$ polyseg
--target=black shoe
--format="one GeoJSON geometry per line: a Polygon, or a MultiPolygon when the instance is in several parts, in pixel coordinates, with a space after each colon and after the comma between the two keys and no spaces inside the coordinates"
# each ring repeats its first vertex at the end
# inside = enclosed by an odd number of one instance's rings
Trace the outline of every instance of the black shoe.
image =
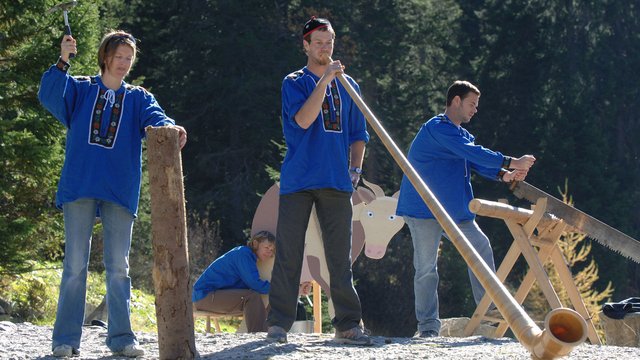
{"type": "Polygon", "coordinates": [[[287,332],[284,328],[277,326],[271,326],[268,328],[267,337],[267,341],[272,342],[283,343],[287,343],[287,332]]]}
{"type": "Polygon", "coordinates": [[[340,344],[363,345],[367,346],[372,345],[372,341],[368,334],[359,326],[350,329],[345,331],[340,331],[336,329],[335,334],[334,341],[340,344]]]}
{"type": "Polygon", "coordinates": [[[422,331],[419,333],[419,337],[422,338],[429,338],[438,337],[439,335],[438,331],[432,330],[425,330],[427,331],[422,331]]]}

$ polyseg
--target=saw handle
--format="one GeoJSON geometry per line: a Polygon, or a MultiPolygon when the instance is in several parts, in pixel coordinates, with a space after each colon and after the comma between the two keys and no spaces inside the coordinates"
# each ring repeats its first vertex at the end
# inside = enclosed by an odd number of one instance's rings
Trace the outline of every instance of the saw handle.
{"type": "Polygon", "coordinates": [[[513,192],[513,191],[516,187],[519,181],[514,181],[516,180],[512,181],[511,181],[509,185],[509,190],[513,192]]]}

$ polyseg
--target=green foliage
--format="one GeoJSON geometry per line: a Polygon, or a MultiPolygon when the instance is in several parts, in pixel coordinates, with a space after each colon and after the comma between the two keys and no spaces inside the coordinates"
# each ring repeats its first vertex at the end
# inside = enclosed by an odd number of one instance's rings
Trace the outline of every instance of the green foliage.
{"type": "MultiPolygon", "coordinates": [[[[145,290],[147,292],[153,292],[153,284],[151,275],[153,266],[153,255],[151,223],[151,208],[149,186],[149,181],[147,167],[147,157],[143,153],[143,167],[141,185],[141,191],[137,217],[133,229],[130,256],[130,276],[132,280],[132,286],[136,288],[145,290]]],[[[144,151],[146,152],[146,145],[144,151]]]]}
{"type": "MultiPolygon", "coordinates": [[[[35,0],[14,2],[7,6],[3,5],[0,14],[0,156],[2,167],[0,174],[0,263],[8,272],[24,271],[29,266],[25,259],[55,259],[61,255],[61,242],[63,238],[62,216],[53,206],[56,182],[63,162],[64,131],[62,126],[39,105],[37,98],[38,84],[43,72],[54,62],[58,55],[63,26],[62,13],[47,14],[47,10],[58,1],[35,0]]],[[[100,9],[117,4],[117,1],[101,1],[91,0],[82,2],[69,13],[72,30],[78,40],[78,57],[73,61],[72,74],[94,73],[95,53],[103,28],[113,26],[113,17],[100,15],[100,9]]]]}
{"type": "Polygon", "coordinates": [[[192,285],[197,279],[218,256],[221,252],[220,250],[222,241],[220,234],[220,227],[218,222],[211,222],[208,216],[200,216],[196,213],[190,213],[188,219],[188,223],[187,232],[189,244],[189,260],[190,280],[192,285]]]}
{"type": "Polygon", "coordinates": [[[226,250],[242,240],[259,200],[255,192],[267,190],[271,182],[265,166],[277,166],[281,161],[271,141],[283,142],[279,120],[279,92],[281,79],[292,70],[286,56],[298,50],[290,45],[290,35],[283,27],[281,9],[272,3],[260,1],[236,2],[196,1],[192,2],[170,1],[132,1],[136,16],[130,20],[132,30],[141,40],[142,54],[132,76],[145,75],[144,86],[150,89],[170,115],[189,131],[189,142],[183,151],[187,204],[188,209],[210,214],[212,220],[220,220],[226,250]],[[258,55],[257,49],[262,49],[278,56],[258,55]],[[233,51],[218,51],[218,49],[233,49],[233,51]],[[174,36],[185,33],[189,36],[174,36]]]}
{"type": "MultiPolygon", "coordinates": [[[[638,7],[630,1],[594,1],[580,2],[540,1],[510,2],[486,1],[484,7],[467,15],[481,24],[473,62],[482,94],[479,113],[468,127],[475,135],[478,143],[510,155],[533,154],[539,159],[526,180],[553,195],[560,196],[558,186],[568,181],[576,201],[576,207],[637,238],[640,234],[638,203],[640,191],[628,185],[638,182],[638,149],[631,137],[638,132],[639,123],[632,114],[639,110],[637,102],[638,88],[628,84],[640,61],[639,51],[634,44],[639,38],[625,31],[638,24],[638,7]]],[[[634,296],[632,289],[640,286],[636,276],[620,277],[621,273],[633,274],[638,267],[600,247],[593,255],[601,267],[599,287],[616,278],[616,291],[620,297],[634,296]]],[[[492,199],[505,196],[504,187],[476,187],[476,196],[492,199]]],[[[492,240],[501,229],[493,228],[487,231],[492,240]]]]}
{"type": "MultiPolygon", "coordinates": [[[[62,269],[58,263],[39,263],[30,261],[28,267],[35,270],[15,275],[5,275],[0,278],[0,297],[11,305],[11,314],[14,321],[28,321],[40,324],[52,324],[55,319],[62,269]]],[[[87,281],[87,303],[97,306],[101,301],[106,292],[104,275],[90,272],[87,281]]]]}
{"type": "Polygon", "coordinates": [[[36,322],[51,322],[55,316],[56,299],[50,296],[57,293],[57,287],[51,280],[55,279],[55,274],[43,273],[39,271],[16,276],[14,279],[7,287],[6,293],[10,297],[5,299],[11,304],[12,314],[15,318],[36,322]]]}
{"type": "Polygon", "coordinates": [[[131,295],[131,324],[134,331],[157,333],[157,324],[155,308],[155,298],[153,294],[150,294],[142,290],[133,289],[131,295]]]}
{"type": "MultiPolygon", "coordinates": [[[[32,263],[31,266],[37,270],[18,275],[0,277],[0,297],[11,305],[13,321],[28,321],[43,325],[52,325],[55,319],[62,270],[57,263],[32,263]]],[[[148,332],[157,333],[157,325],[155,313],[155,297],[146,291],[134,289],[131,295],[131,319],[133,331],[148,332]]],[[[98,306],[106,294],[105,273],[89,272],[87,282],[87,294],[86,303],[98,306]]],[[[231,325],[226,326],[231,330],[231,325]]]]}

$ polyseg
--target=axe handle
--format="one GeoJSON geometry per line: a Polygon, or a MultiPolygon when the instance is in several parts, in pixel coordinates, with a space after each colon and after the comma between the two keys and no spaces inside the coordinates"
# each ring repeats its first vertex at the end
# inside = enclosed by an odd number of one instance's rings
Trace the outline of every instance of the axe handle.
{"type": "MultiPolygon", "coordinates": [[[[69,25],[65,25],[65,31],[64,29],[65,34],[70,36],[72,35],[71,30],[69,25]]],[[[75,57],[75,53],[69,53],[69,58],[73,58],[75,57]]],[[[68,41],[70,41],[69,39],[68,41]]]]}
{"type": "MultiPolygon", "coordinates": [[[[67,35],[72,36],[72,34],[68,19],[68,14],[67,10],[64,10],[63,13],[64,20],[65,26],[64,32],[66,36],[67,35]]],[[[75,57],[75,53],[70,53],[69,56],[69,58],[73,58],[75,57]]]]}

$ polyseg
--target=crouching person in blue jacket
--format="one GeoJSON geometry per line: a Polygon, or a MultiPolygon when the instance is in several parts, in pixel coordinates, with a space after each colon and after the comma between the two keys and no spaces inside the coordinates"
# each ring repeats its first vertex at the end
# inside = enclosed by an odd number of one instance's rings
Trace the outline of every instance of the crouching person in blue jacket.
{"type": "Polygon", "coordinates": [[[246,245],[235,247],[211,263],[194,284],[192,298],[195,309],[220,314],[238,315],[242,314],[246,323],[248,332],[266,332],[266,309],[261,294],[268,294],[270,287],[270,282],[260,278],[257,266],[257,260],[266,261],[273,257],[275,253],[275,236],[268,231],[260,231],[253,236],[246,245]]]}

